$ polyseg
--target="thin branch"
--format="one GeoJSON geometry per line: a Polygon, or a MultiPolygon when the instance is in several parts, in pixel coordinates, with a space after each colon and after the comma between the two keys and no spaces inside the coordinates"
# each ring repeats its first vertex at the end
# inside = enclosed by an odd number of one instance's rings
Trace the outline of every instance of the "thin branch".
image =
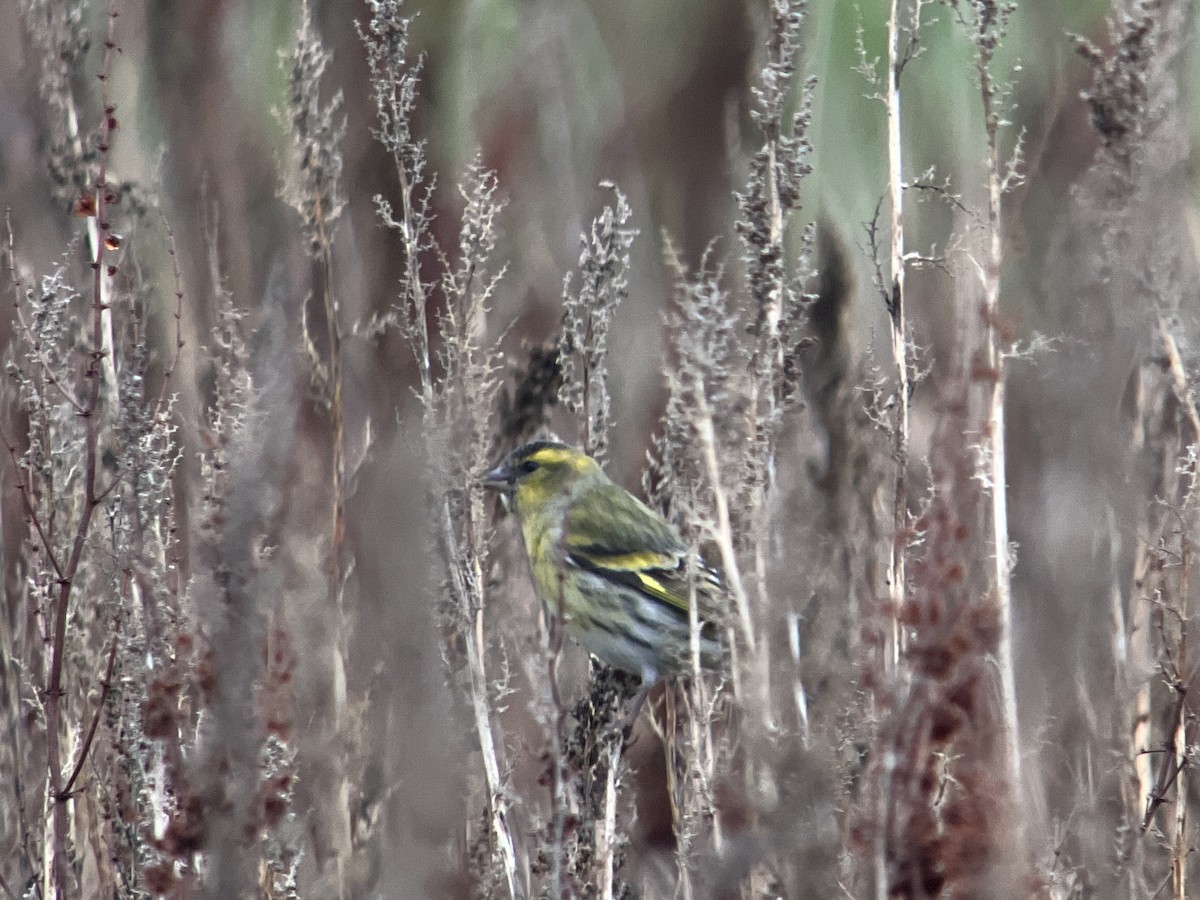
{"type": "Polygon", "coordinates": [[[64,579],[64,572],[58,561],[52,545],[48,536],[45,532],[39,517],[29,497],[29,486],[22,474],[22,468],[15,447],[0,428],[0,437],[4,440],[14,465],[14,470],[17,474],[18,481],[17,490],[20,495],[25,512],[34,526],[50,564],[60,582],[64,579]]]}
{"type": "Polygon", "coordinates": [[[178,366],[185,343],[182,337],[182,318],[184,294],[182,272],[181,272],[174,233],[165,215],[162,213],[161,220],[168,240],[168,254],[171,260],[174,291],[176,306],[173,315],[175,321],[174,344],[174,355],[170,364],[164,372],[162,382],[153,409],[153,414],[156,418],[161,412],[168,399],[168,388],[178,366]]]}
{"type": "Polygon", "coordinates": [[[89,233],[93,232],[93,284],[91,338],[92,347],[84,377],[89,380],[88,396],[81,414],[85,425],[84,498],[69,557],[62,573],[52,626],[52,644],[45,698],[48,788],[51,801],[52,839],[51,848],[54,889],[61,895],[70,892],[67,855],[69,826],[66,805],[69,799],[63,788],[60,735],[62,727],[62,706],[66,635],[72,590],[78,574],[94,512],[99,502],[96,489],[98,464],[98,420],[101,405],[102,363],[115,382],[115,368],[110,349],[105,350],[106,316],[109,311],[105,255],[112,241],[106,215],[108,153],[116,122],[109,98],[108,83],[112,68],[116,19],[115,0],[111,0],[107,13],[107,28],[101,72],[97,76],[101,83],[102,120],[98,134],[98,168],[95,184],[95,217],[89,220],[89,233]]]}
{"type": "Polygon", "coordinates": [[[111,689],[112,680],[118,644],[118,640],[115,636],[112,640],[108,656],[105,673],[100,683],[101,687],[101,693],[92,716],[76,763],[63,789],[66,794],[70,795],[75,782],[80,774],[89,754],[102,710],[111,689]]]}

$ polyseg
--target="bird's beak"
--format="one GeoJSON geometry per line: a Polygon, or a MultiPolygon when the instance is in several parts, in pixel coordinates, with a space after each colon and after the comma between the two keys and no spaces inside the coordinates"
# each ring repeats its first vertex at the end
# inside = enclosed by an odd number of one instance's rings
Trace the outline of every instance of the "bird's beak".
{"type": "Polygon", "coordinates": [[[483,475],[482,483],[485,487],[495,489],[504,492],[511,492],[513,488],[514,474],[506,464],[502,463],[483,475]]]}

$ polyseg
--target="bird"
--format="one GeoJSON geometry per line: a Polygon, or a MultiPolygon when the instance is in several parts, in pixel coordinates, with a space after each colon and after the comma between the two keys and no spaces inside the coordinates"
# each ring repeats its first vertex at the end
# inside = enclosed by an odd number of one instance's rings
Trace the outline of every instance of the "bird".
{"type": "Polygon", "coordinates": [[[692,669],[692,650],[689,605],[694,600],[700,625],[698,647],[701,666],[712,669],[724,658],[719,629],[722,592],[720,577],[695,556],[674,525],[609,478],[594,457],[557,441],[538,440],[516,448],[482,477],[483,486],[497,491],[519,523],[535,589],[551,623],[562,622],[567,633],[608,666],[640,677],[645,691],[659,678],[692,669]]]}

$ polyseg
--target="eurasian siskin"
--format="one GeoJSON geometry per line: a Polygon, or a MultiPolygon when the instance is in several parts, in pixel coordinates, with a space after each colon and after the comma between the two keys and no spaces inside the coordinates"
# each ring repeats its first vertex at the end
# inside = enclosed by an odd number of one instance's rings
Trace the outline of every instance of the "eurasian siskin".
{"type": "Polygon", "coordinates": [[[695,558],[689,566],[689,548],[671,524],[609,478],[593,458],[564,444],[540,440],[517,448],[486,475],[482,483],[501,492],[520,525],[536,589],[551,619],[560,614],[569,634],[608,665],[640,676],[647,687],[660,675],[673,674],[691,667],[689,601],[694,596],[700,624],[699,650],[703,666],[714,666],[722,655],[717,633],[720,587],[717,576],[695,558]]]}

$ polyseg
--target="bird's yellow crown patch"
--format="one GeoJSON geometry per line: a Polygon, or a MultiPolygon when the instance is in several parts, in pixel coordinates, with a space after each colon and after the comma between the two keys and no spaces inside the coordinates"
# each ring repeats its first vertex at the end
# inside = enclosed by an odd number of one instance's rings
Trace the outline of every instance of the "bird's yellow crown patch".
{"type": "Polygon", "coordinates": [[[591,461],[586,455],[567,447],[551,446],[542,446],[526,457],[529,461],[542,465],[568,465],[575,469],[580,470],[586,468],[591,461]]]}

